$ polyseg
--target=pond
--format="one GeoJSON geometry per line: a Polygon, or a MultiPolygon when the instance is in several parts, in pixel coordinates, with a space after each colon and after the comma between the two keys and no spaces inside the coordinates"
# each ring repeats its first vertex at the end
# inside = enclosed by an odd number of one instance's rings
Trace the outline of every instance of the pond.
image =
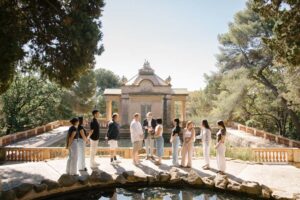
{"type": "Polygon", "coordinates": [[[78,193],[74,193],[61,196],[61,195],[57,197],[47,198],[47,200],[75,200],[73,199],[82,200],[148,200],[152,199],[159,200],[216,200],[255,200],[248,197],[236,196],[229,194],[199,189],[194,189],[184,188],[178,189],[155,187],[155,188],[151,188],[127,189],[119,188],[109,191],[97,191],[97,190],[78,193]]]}

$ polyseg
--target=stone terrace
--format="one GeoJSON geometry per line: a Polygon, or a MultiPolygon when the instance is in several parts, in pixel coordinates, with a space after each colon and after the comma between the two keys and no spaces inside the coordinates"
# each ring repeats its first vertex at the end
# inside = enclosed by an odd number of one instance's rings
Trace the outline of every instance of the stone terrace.
{"type": "MultiPolygon", "coordinates": [[[[300,195],[300,169],[294,166],[285,164],[269,164],[271,165],[263,164],[259,164],[233,160],[227,160],[227,174],[229,178],[238,182],[242,182],[244,180],[251,181],[255,181],[265,185],[271,188],[282,195],[290,196],[292,194],[296,194],[300,195]]],[[[66,165],[66,159],[60,159],[58,160],[51,160],[43,162],[15,163],[7,163],[4,165],[0,166],[0,177],[2,180],[2,189],[7,190],[20,184],[26,182],[35,184],[36,183],[40,183],[41,180],[46,179],[57,181],[62,174],[64,174],[66,165]]],[[[140,166],[134,166],[131,160],[127,159],[123,159],[121,163],[115,166],[111,165],[109,162],[109,158],[98,158],[96,162],[101,163],[99,170],[109,173],[115,178],[124,171],[132,171],[143,176],[150,175],[163,171],[168,172],[172,168],[171,164],[171,160],[163,160],[163,164],[159,166],[154,165],[151,161],[144,160],[140,166]]],[[[210,177],[216,175],[216,163],[215,159],[212,159],[211,170],[202,170],[201,167],[203,164],[203,159],[198,158],[198,159],[193,160],[193,169],[202,177],[210,177]]],[[[88,172],[83,172],[83,175],[91,174],[91,170],[88,165],[88,158],[86,161],[88,169],[88,172]]],[[[187,173],[192,169],[179,169],[183,173],[187,173]]]]}

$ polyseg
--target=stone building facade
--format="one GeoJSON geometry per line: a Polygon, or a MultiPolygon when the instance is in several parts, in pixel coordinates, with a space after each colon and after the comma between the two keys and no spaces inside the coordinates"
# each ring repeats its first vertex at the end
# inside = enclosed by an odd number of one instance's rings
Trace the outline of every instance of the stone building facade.
{"type": "Polygon", "coordinates": [[[169,126],[172,124],[172,120],[175,116],[175,102],[180,102],[181,106],[180,116],[182,121],[186,121],[186,103],[188,95],[187,89],[172,88],[171,83],[171,78],[169,77],[164,80],[155,74],[154,70],[150,66],[149,62],[145,61],[143,67],[139,70],[138,74],[129,80],[123,78],[121,88],[115,89],[106,89],[104,92],[106,103],[107,120],[110,120],[112,112],[112,101],[116,102],[118,106],[118,112],[120,116],[121,125],[129,125],[132,119],[133,114],[137,112],[141,114],[142,119],[144,119],[147,113],[151,111],[153,114],[154,118],[162,118],[165,126],[169,126]]]}

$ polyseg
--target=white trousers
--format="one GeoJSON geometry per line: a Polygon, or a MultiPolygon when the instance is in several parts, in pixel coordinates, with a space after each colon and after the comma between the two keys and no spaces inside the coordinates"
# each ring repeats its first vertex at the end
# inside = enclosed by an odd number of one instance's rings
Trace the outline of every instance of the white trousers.
{"type": "Polygon", "coordinates": [[[203,143],[203,155],[205,163],[205,165],[208,165],[209,167],[210,161],[210,145],[208,144],[203,143]]]}
{"type": "Polygon", "coordinates": [[[94,140],[90,139],[90,166],[92,167],[96,167],[95,157],[97,150],[99,140],[94,140]]]}
{"type": "Polygon", "coordinates": [[[77,139],[74,139],[69,149],[69,154],[67,162],[66,171],[67,174],[71,175],[75,175],[77,172],[77,166],[78,152],[77,139]]]}
{"type": "Polygon", "coordinates": [[[80,138],[78,140],[78,169],[80,170],[84,170],[86,168],[85,163],[85,145],[86,145],[84,140],[80,138]]]}
{"type": "Polygon", "coordinates": [[[226,168],[226,164],[225,153],[226,149],[225,144],[224,145],[223,143],[219,145],[217,149],[216,155],[217,165],[219,170],[223,172],[225,172],[226,168]]]}

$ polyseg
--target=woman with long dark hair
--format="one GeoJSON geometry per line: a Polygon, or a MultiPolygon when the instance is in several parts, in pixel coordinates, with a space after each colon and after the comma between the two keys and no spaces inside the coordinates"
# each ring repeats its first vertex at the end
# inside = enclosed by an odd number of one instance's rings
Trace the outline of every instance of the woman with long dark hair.
{"type": "Polygon", "coordinates": [[[85,163],[85,149],[86,143],[90,142],[89,141],[87,138],[87,133],[85,129],[84,130],[83,121],[83,117],[79,117],[79,123],[77,131],[78,137],[78,167],[79,171],[87,171],[85,163]]]}
{"type": "Polygon", "coordinates": [[[181,131],[180,122],[181,121],[177,118],[173,120],[174,129],[173,127],[172,133],[170,139],[171,144],[172,142],[172,163],[174,166],[178,166],[179,165],[178,158],[178,151],[180,143],[180,139],[179,135],[181,131]]]}
{"type": "Polygon", "coordinates": [[[223,121],[218,121],[217,124],[219,128],[219,132],[218,130],[216,137],[217,135],[217,143],[215,147],[217,151],[216,153],[216,157],[218,169],[219,170],[218,173],[223,174],[225,173],[226,167],[225,150],[226,152],[225,142],[226,130],[225,125],[223,121]]]}
{"type": "Polygon", "coordinates": [[[211,131],[207,120],[203,120],[201,126],[202,143],[203,145],[203,155],[205,163],[205,164],[202,168],[206,170],[209,169],[210,165],[209,161],[210,155],[210,151],[211,135],[211,131]]]}
{"type": "Polygon", "coordinates": [[[66,147],[69,151],[69,155],[68,157],[66,169],[66,173],[70,175],[77,175],[77,168],[78,150],[78,137],[77,132],[78,120],[77,118],[73,118],[70,122],[72,125],[69,129],[68,131],[66,143],[66,147]]]}

